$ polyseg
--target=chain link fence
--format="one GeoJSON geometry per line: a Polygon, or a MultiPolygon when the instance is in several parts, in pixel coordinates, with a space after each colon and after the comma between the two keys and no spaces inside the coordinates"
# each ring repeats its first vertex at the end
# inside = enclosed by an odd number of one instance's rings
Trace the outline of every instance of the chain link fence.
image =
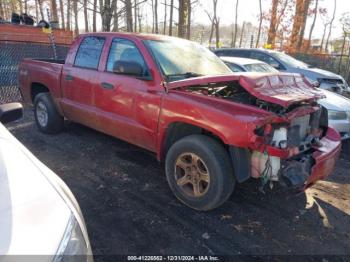
{"type": "MultiPolygon", "coordinates": [[[[22,59],[27,58],[54,58],[54,54],[52,46],[47,44],[30,43],[18,42],[14,42],[0,41],[0,104],[11,102],[19,102],[22,100],[17,80],[18,66],[22,59]]],[[[57,45],[57,53],[58,59],[65,59],[69,47],[65,46],[61,46],[57,45]]]]}

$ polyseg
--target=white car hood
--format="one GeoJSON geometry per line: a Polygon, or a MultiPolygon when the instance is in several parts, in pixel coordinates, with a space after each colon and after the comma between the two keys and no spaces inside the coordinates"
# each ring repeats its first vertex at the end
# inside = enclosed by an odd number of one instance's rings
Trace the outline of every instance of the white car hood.
{"type": "Polygon", "coordinates": [[[330,110],[342,111],[346,111],[350,112],[350,99],[348,99],[345,97],[335,93],[326,90],[322,90],[322,91],[326,96],[327,98],[322,99],[318,101],[319,103],[327,109],[330,110]]]}
{"type": "MultiPolygon", "coordinates": [[[[48,180],[43,174],[40,167],[41,163],[34,158],[19,142],[12,138],[8,131],[0,123],[0,233],[0,255],[5,255],[15,254],[24,255],[54,255],[62,239],[68,221],[71,215],[71,211],[65,202],[48,180]]],[[[47,257],[48,261],[52,258],[47,257]]]]}

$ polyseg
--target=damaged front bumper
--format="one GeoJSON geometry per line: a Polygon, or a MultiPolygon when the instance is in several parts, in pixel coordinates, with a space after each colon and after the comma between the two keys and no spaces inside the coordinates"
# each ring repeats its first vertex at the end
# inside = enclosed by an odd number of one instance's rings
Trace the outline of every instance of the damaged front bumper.
{"type": "Polygon", "coordinates": [[[341,150],[341,138],[338,132],[329,127],[326,134],[318,143],[302,153],[293,155],[293,150],[289,149],[284,150],[271,147],[267,147],[265,153],[254,151],[251,158],[251,176],[262,180],[264,186],[268,181],[273,182],[278,182],[287,188],[302,189],[306,189],[317,181],[325,178],[330,175],[333,171],[341,150]]]}
{"type": "Polygon", "coordinates": [[[312,156],[315,162],[311,169],[311,174],[307,180],[304,188],[308,187],[315,183],[316,181],[324,179],[332,173],[334,169],[336,162],[339,157],[341,149],[341,138],[338,132],[331,128],[328,129],[326,136],[321,139],[322,146],[317,148],[315,152],[313,152],[312,156]]]}

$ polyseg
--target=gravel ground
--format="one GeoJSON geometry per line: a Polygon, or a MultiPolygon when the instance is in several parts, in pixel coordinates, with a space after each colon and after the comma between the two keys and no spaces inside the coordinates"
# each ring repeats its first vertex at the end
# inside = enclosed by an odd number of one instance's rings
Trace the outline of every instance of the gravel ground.
{"type": "Polygon", "coordinates": [[[252,180],[239,185],[231,197],[224,205],[213,211],[207,212],[198,212],[185,207],[174,198],[167,184],[162,166],[157,161],[153,154],[129,144],[74,123],[66,123],[65,131],[58,135],[51,136],[39,133],[34,123],[31,109],[26,109],[24,119],[8,125],[12,133],[42,161],[62,178],[72,190],[81,206],[86,222],[94,254],[121,254],[128,255],[137,254],[148,255],[162,254],[183,255],[233,255],[237,254],[254,255],[350,255],[350,142],[344,143],[343,151],[333,175],[326,180],[318,183],[312,188],[299,195],[271,192],[264,194],[257,190],[258,183],[252,180]]]}

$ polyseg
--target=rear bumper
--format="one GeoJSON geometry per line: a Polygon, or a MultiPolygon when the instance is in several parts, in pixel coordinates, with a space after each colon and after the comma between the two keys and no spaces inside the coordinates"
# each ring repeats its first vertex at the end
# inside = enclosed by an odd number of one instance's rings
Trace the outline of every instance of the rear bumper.
{"type": "Polygon", "coordinates": [[[311,170],[311,174],[307,180],[305,188],[309,187],[314,183],[319,180],[324,179],[330,175],[333,171],[337,160],[340,154],[341,148],[341,138],[338,132],[332,128],[328,128],[326,136],[321,140],[322,144],[322,147],[318,147],[312,156],[315,162],[311,170]]]}

